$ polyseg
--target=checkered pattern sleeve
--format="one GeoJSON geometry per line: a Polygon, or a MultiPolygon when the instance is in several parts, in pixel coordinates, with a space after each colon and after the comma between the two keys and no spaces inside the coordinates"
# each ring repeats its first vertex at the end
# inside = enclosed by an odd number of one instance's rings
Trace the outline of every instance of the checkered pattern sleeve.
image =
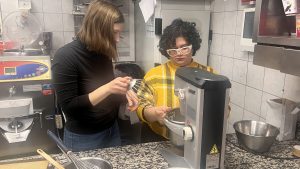
{"type": "Polygon", "coordinates": [[[144,79],[141,84],[137,92],[137,95],[139,99],[139,106],[137,110],[137,114],[140,119],[144,122],[147,122],[145,118],[144,120],[143,112],[145,108],[145,107],[150,106],[155,106],[154,99],[154,92],[153,88],[150,87],[144,79]]]}

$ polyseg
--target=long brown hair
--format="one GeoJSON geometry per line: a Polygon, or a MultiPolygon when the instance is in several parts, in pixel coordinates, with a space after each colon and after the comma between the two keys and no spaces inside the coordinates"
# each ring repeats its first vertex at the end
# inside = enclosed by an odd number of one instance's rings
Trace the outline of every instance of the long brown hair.
{"type": "Polygon", "coordinates": [[[116,60],[117,58],[116,44],[114,36],[114,32],[113,28],[115,23],[124,23],[124,18],[120,10],[116,6],[109,2],[102,0],[95,0],[91,2],[83,21],[82,25],[77,35],[80,40],[86,45],[88,50],[96,52],[105,55],[110,58],[116,60]]]}

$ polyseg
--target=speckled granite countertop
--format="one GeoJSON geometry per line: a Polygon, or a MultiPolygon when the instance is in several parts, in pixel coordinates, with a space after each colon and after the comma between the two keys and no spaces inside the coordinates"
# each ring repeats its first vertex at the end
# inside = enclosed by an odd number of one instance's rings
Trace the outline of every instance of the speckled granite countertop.
{"type": "MultiPolygon", "coordinates": [[[[160,154],[159,150],[162,149],[167,148],[171,146],[169,142],[153,142],[151,143],[146,143],[134,145],[130,145],[118,147],[107,148],[94,150],[75,153],[78,157],[98,157],[107,160],[112,164],[114,169],[138,169],[142,168],[147,169],[163,169],[168,168],[168,164],[160,154]]],[[[30,160],[42,158],[39,156],[32,156],[30,157],[26,157],[22,158],[5,160],[4,162],[12,162],[22,160],[30,160]]],[[[63,154],[53,154],[52,157],[57,160],[62,164],[66,163],[67,161],[63,154]]]]}
{"type": "MultiPolygon", "coordinates": [[[[297,144],[300,145],[300,141],[294,141],[276,142],[271,148],[270,152],[258,155],[246,151],[242,149],[238,146],[235,134],[228,134],[227,137],[226,151],[225,158],[225,167],[228,169],[293,169],[300,168],[300,159],[294,157],[291,153],[292,147],[297,144]]],[[[119,147],[108,148],[84,152],[76,153],[79,157],[100,157],[107,160],[111,162],[114,168],[121,169],[141,169],[139,168],[159,169],[168,168],[168,164],[160,154],[160,149],[168,148],[171,146],[169,142],[155,142],[151,143],[147,143],[135,145],[131,145],[119,147]]],[[[63,163],[67,162],[62,154],[54,154],[53,157],[63,163]]],[[[26,160],[39,158],[41,157],[35,156],[33,157],[27,157],[21,159],[26,160]]],[[[11,160],[6,160],[7,162],[11,160]]],[[[13,159],[12,161],[17,159],[13,159]]]]}
{"type": "Polygon", "coordinates": [[[276,142],[274,144],[271,148],[269,152],[264,153],[260,154],[256,154],[246,151],[239,146],[237,142],[236,135],[234,134],[228,134],[227,137],[225,156],[225,164],[226,168],[231,169],[300,169],[300,158],[296,157],[292,155],[292,150],[294,145],[300,145],[300,141],[299,140],[276,142]]]}

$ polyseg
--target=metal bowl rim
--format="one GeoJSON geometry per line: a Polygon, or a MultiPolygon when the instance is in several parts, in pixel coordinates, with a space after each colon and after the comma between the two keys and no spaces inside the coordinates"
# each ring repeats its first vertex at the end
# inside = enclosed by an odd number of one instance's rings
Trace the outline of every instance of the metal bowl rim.
{"type": "MultiPolygon", "coordinates": [[[[168,118],[170,117],[166,115],[164,118],[169,122],[172,123],[181,125],[185,125],[185,121],[182,122],[178,121],[173,121],[168,118]]],[[[180,108],[178,107],[174,108],[169,112],[174,112],[176,110],[180,110],[180,108]]]]}
{"type": "Polygon", "coordinates": [[[248,120],[240,120],[242,121],[238,121],[233,124],[233,127],[236,132],[240,134],[242,134],[246,136],[248,136],[260,138],[268,138],[277,137],[277,136],[280,132],[278,128],[268,123],[262,122],[263,121],[248,120]],[[277,133],[273,136],[261,136],[246,134],[239,131],[236,126],[239,124],[237,123],[241,123],[244,122],[255,122],[265,124],[270,126],[274,128],[276,132],[277,133]]]}
{"type": "Polygon", "coordinates": [[[169,118],[165,117],[165,118],[168,122],[180,125],[185,125],[185,122],[171,121],[169,118]]]}
{"type": "Polygon", "coordinates": [[[112,167],[113,167],[111,163],[108,161],[99,157],[83,157],[79,159],[86,160],[91,159],[100,160],[106,162],[112,167]]]}

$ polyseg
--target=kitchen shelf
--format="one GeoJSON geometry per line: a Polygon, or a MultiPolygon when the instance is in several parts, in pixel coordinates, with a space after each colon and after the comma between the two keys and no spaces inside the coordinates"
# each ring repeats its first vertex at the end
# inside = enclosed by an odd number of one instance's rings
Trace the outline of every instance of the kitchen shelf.
{"type": "Polygon", "coordinates": [[[283,1],[277,0],[256,0],[256,5],[254,22],[253,35],[253,41],[257,43],[254,48],[253,64],[274,69],[280,70],[280,72],[289,74],[297,76],[300,76],[300,69],[299,65],[300,59],[300,38],[295,36],[296,22],[294,16],[286,16],[282,2],[283,1]]]}
{"type": "Polygon", "coordinates": [[[241,4],[244,5],[254,5],[255,4],[255,0],[241,0],[241,4]]]}
{"type": "Polygon", "coordinates": [[[266,44],[279,45],[285,46],[300,47],[299,44],[300,46],[300,38],[295,36],[257,36],[257,42],[266,44]]]}
{"type": "Polygon", "coordinates": [[[84,14],[86,13],[82,12],[73,11],[72,14],[75,15],[86,15],[84,14]]]}

